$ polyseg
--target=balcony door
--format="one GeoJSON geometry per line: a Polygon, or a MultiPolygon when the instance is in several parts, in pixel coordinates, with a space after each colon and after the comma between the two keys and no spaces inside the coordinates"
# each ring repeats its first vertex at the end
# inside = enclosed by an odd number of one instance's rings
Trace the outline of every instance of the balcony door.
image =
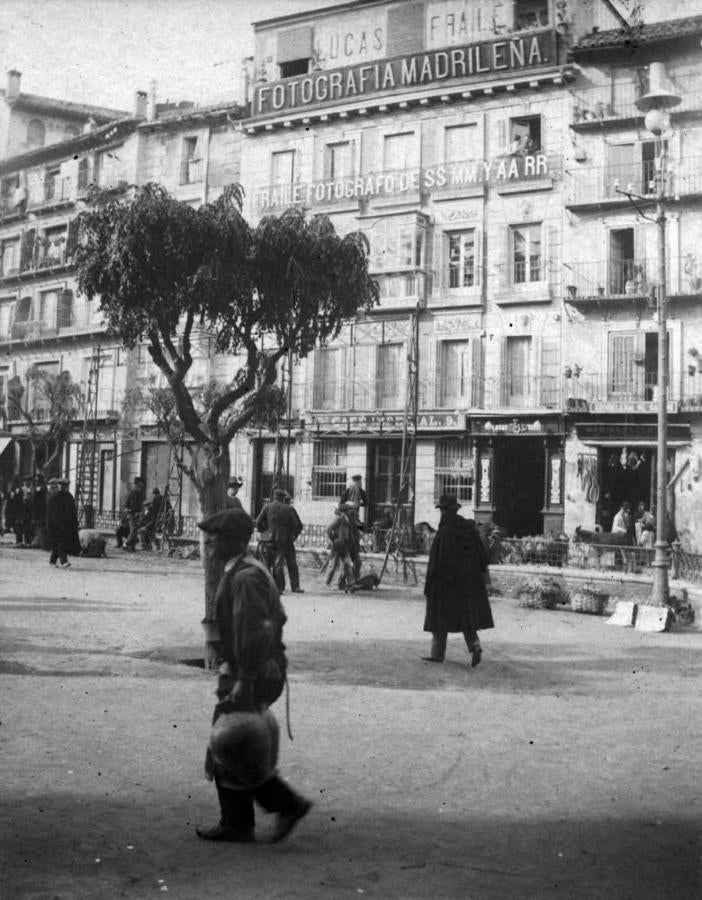
{"type": "Polygon", "coordinates": [[[625,228],[621,229],[612,229],[609,233],[609,288],[610,294],[617,295],[626,293],[626,283],[635,280],[635,270],[636,266],[635,253],[635,234],[633,228],[625,228]]]}
{"type": "Polygon", "coordinates": [[[504,364],[505,362],[505,405],[518,408],[527,407],[533,404],[533,394],[531,382],[532,364],[532,337],[511,337],[506,339],[504,364]]]}

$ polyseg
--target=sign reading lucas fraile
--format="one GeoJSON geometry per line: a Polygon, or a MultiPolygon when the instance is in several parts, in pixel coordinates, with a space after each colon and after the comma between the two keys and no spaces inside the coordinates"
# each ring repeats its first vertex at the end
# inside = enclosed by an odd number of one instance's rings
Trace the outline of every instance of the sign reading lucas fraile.
{"type": "Polygon", "coordinates": [[[455,80],[467,81],[497,78],[508,73],[556,64],[556,34],[553,30],[531,34],[419,53],[329,70],[323,70],[274,82],[257,84],[254,89],[253,116],[261,116],[359,99],[367,95],[388,93],[455,80]]]}

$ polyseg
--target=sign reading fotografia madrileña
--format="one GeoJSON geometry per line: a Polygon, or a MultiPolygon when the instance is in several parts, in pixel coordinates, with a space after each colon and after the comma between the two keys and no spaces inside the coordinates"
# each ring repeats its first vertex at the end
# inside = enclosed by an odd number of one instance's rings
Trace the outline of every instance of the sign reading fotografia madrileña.
{"type": "Polygon", "coordinates": [[[440,50],[424,52],[331,70],[321,70],[302,76],[255,85],[253,97],[253,117],[264,116],[357,100],[369,95],[378,95],[455,80],[467,83],[501,77],[507,73],[553,65],[557,63],[556,32],[546,31],[440,50]]]}

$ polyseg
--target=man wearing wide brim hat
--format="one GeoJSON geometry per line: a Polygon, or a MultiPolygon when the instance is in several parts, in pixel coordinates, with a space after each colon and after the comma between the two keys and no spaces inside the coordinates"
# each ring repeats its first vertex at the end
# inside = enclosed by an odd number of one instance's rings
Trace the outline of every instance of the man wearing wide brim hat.
{"type": "Polygon", "coordinates": [[[206,829],[197,829],[197,835],[205,840],[248,843],[254,841],[255,818],[254,800],[268,812],[278,814],[272,841],[282,840],[311,808],[311,803],[296,793],[276,772],[277,752],[277,728],[268,708],[283,692],[287,663],[282,636],[286,616],[276,584],[267,569],[248,550],[253,528],[252,518],[243,510],[225,509],[208,517],[198,524],[205,535],[205,550],[211,564],[222,565],[224,572],[215,595],[215,620],[218,636],[215,644],[221,663],[212,734],[206,760],[206,775],[215,781],[221,812],[220,824],[206,829]]]}
{"type": "Polygon", "coordinates": [[[46,504],[46,522],[50,555],[50,565],[66,569],[70,567],[67,557],[68,554],[76,555],[80,554],[80,544],[78,532],[78,517],[75,501],[68,489],[69,480],[61,476],[50,480],[51,489],[46,504]]]}
{"type": "Polygon", "coordinates": [[[462,632],[471,656],[471,666],[475,667],[481,661],[482,650],[477,631],[494,627],[486,585],[488,555],[473,521],[464,519],[457,514],[461,506],[455,494],[443,493],[435,506],[442,512],[439,527],[431,547],[425,584],[426,610],[424,630],[432,634],[431,655],[423,658],[432,662],[444,662],[448,633],[462,632]]]}

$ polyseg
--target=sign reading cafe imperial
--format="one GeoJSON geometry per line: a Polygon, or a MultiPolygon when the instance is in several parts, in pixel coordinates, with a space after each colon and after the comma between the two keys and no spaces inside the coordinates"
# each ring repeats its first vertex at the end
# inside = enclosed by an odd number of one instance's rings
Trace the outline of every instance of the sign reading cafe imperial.
{"type": "Polygon", "coordinates": [[[317,71],[305,76],[293,77],[276,82],[257,84],[254,90],[253,115],[257,116],[358,99],[366,95],[397,91],[399,89],[426,86],[448,80],[484,79],[491,76],[498,77],[503,73],[556,64],[556,33],[551,31],[517,37],[473,44],[361,64],[339,69],[317,71]]]}

